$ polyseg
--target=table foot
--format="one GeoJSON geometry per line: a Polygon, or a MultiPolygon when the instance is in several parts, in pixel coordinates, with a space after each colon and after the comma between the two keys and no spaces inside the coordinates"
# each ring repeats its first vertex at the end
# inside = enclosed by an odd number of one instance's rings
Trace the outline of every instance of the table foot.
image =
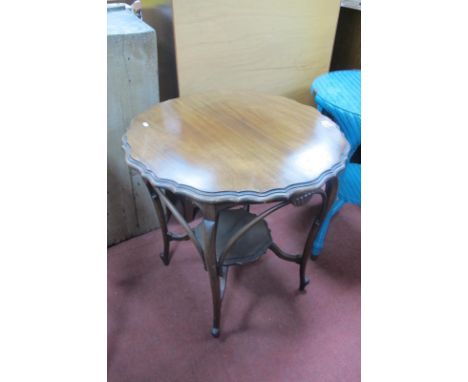
{"type": "Polygon", "coordinates": [[[310,279],[306,277],[302,280],[302,278],[300,282],[300,286],[299,290],[301,291],[304,291],[306,286],[310,283],[310,279]]]}
{"type": "Polygon", "coordinates": [[[211,334],[214,338],[218,338],[220,334],[220,329],[218,328],[213,327],[211,330],[211,334]]]}
{"type": "Polygon", "coordinates": [[[170,259],[169,254],[164,254],[166,253],[162,252],[160,253],[160,257],[165,266],[168,266],[170,262],[170,259]]]}

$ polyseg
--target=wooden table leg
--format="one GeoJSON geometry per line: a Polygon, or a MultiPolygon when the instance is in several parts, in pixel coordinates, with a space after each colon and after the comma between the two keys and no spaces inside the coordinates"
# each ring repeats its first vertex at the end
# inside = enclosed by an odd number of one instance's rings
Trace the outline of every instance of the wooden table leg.
{"type": "Polygon", "coordinates": [[[321,194],[322,198],[322,204],[320,212],[314,220],[314,221],[308,235],[300,263],[300,272],[299,270],[300,284],[299,288],[302,292],[309,282],[309,279],[305,276],[305,272],[309,257],[310,257],[312,246],[319,231],[322,223],[325,217],[332,205],[335,200],[338,186],[338,181],[337,177],[332,177],[326,184],[325,191],[325,195],[321,194]]]}
{"type": "Polygon", "coordinates": [[[299,206],[307,202],[313,194],[319,194],[322,199],[321,209],[310,228],[302,255],[291,255],[286,253],[273,244],[269,248],[281,258],[288,261],[299,263],[300,290],[304,290],[309,281],[305,275],[305,271],[315,237],[319,231],[321,224],[332,205],[336,197],[338,182],[336,177],[329,180],[326,184],[325,191],[320,189],[309,194],[302,195],[291,201],[283,201],[269,208],[259,215],[245,227],[235,234],[223,252],[218,260],[216,252],[216,241],[219,217],[219,212],[227,207],[220,204],[196,203],[203,217],[198,237],[190,227],[182,215],[161,190],[153,188],[151,184],[147,185],[154,202],[155,208],[161,223],[161,230],[163,235],[164,251],[161,256],[165,264],[169,264],[169,245],[171,240],[180,240],[191,239],[195,245],[202,258],[209,277],[212,295],[213,317],[213,323],[211,333],[213,337],[220,337],[221,306],[227,277],[227,267],[217,266],[223,263],[224,258],[233,243],[251,226],[271,213],[290,203],[299,206]],[[166,207],[187,232],[185,236],[176,235],[168,231],[166,218],[164,213],[163,202],[166,207]]]}
{"type": "Polygon", "coordinates": [[[216,250],[216,240],[218,220],[218,214],[214,205],[202,205],[202,211],[203,219],[202,223],[203,227],[203,235],[202,239],[204,243],[203,247],[204,249],[205,262],[209,276],[212,294],[213,312],[213,323],[211,333],[213,337],[219,337],[220,331],[221,309],[221,290],[220,279],[218,273],[216,250]]]}
{"type": "Polygon", "coordinates": [[[163,262],[167,266],[170,262],[170,252],[169,254],[170,247],[170,243],[169,245],[170,239],[168,233],[167,223],[166,218],[162,204],[160,198],[156,192],[151,184],[145,179],[145,183],[151,196],[154,206],[160,225],[163,241],[163,252],[159,254],[163,262]]]}

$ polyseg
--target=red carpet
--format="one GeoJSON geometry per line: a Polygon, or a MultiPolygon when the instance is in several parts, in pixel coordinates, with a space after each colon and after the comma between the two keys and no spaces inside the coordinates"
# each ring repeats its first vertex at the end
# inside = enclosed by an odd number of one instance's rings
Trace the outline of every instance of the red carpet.
{"type": "MultiPolygon", "coordinates": [[[[108,249],[108,381],[149,382],[253,382],[274,381],[351,382],[360,381],[360,208],[347,204],[332,221],[324,249],[318,261],[309,263],[307,272],[311,280],[305,293],[298,293],[298,265],[282,261],[269,251],[257,262],[243,267],[231,267],[222,308],[221,335],[217,340],[211,337],[211,297],[208,277],[191,242],[172,243],[173,255],[171,264],[166,268],[158,256],[162,248],[159,229],[108,249]]],[[[301,251],[311,218],[311,209],[290,207],[277,212],[268,218],[275,242],[290,252],[301,251]]]]}

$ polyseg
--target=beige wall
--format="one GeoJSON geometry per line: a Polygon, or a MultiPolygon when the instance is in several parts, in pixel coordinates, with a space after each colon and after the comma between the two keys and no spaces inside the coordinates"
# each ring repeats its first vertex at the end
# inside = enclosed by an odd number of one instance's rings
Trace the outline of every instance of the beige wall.
{"type": "Polygon", "coordinates": [[[175,41],[179,90],[181,96],[197,92],[221,89],[244,90],[254,90],[272,94],[284,95],[310,105],[313,99],[309,93],[309,86],[315,77],[329,70],[334,39],[340,4],[340,0],[294,0],[282,1],[260,0],[228,0],[224,1],[210,0],[173,0],[175,41]]]}

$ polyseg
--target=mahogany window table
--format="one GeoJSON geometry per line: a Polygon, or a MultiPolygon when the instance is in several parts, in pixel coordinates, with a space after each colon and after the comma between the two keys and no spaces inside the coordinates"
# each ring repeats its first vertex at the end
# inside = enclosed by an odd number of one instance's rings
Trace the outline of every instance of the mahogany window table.
{"type": "Polygon", "coordinates": [[[338,174],[344,169],[349,149],[349,144],[335,123],[315,109],[284,97],[244,92],[214,92],[192,95],[163,102],[135,117],[123,139],[123,147],[128,165],[141,173],[150,192],[161,227],[164,247],[160,257],[167,266],[170,261],[170,241],[191,239],[209,276],[213,306],[213,321],[211,333],[216,338],[220,333],[221,307],[229,267],[255,261],[269,249],[283,260],[297,263],[299,267],[299,289],[303,291],[308,282],[305,271],[315,237],[326,214],[336,196],[338,174]],[[289,204],[299,207],[305,205],[315,194],[321,198],[321,210],[312,222],[301,254],[289,254],[275,244],[264,217],[289,204]],[[168,231],[167,222],[172,215],[184,229],[187,234],[179,235],[168,231]],[[257,215],[250,212],[250,204],[274,203],[257,215]],[[203,219],[196,227],[190,225],[188,216],[193,216],[197,210],[203,219]],[[180,213],[175,204],[180,198],[191,208],[184,214],[180,213]]]}

